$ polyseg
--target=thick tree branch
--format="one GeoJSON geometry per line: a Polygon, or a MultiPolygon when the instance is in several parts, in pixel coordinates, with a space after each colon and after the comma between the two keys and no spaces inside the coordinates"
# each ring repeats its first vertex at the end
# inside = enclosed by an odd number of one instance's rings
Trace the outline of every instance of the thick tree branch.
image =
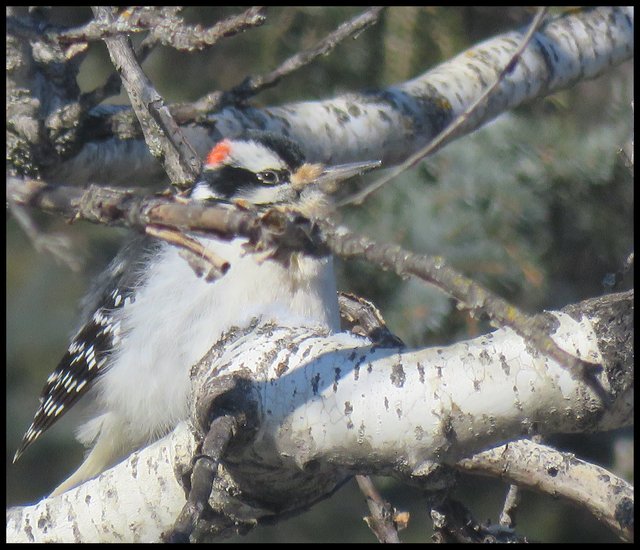
{"type": "MultiPolygon", "coordinates": [[[[633,343],[627,337],[624,365],[617,364],[602,345],[633,324],[632,292],[577,303],[570,309],[579,322],[563,312],[552,312],[561,325],[555,336],[566,347],[585,354],[602,353],[608,380],[616,372],[616,401],[607,412],[590,395],[585,386],[572,380],[558,364],[530,353],[524,341],[507,328],[445,348],[399,351],[372,347],[364,340],[343,333],[329,337],[311,328],[292,329],[260,324],[230,332],[194,369],[193,426],[211,413],[212,395],[222,398],[233,380],[243,380],[244,390],[233,393],[233,406],[256,415],[249,434],[240,432],[230,445],[209,500],[210,508],[239,525],[290,515],[329,494],[352,473],[375,473],[419,481],[442,463],[452,465],[487,448],[520,438],[524,432],[552,433],[609,429],[629,424],[633,417],[633,343]],[[609,323],[612,309],[618,311],[616,323],[609,323]]],[[[11,510],[8,517],[10,540],[104,540],[108,535],[123,540],[155,540],[172,525],[186,501],[178,481],[190,466],[196,439],[184,423],[172,435],[138,452],[118,466],[66,494],[30,507],[11,510]],[[83,513],[97,518],[108,514],[111,528],[107,534],[94,522],[82,520],[83,513]],[[149,519],[145,502],[147,498],[162,507],[149,519]],[[121,490],[137,498],[117,499],[121,490]]],[[[616,497],[609,488],[600,503],[590,494],[595,513],[619,522],[617,529],[628,529],[629,504],[624,483],[616,497]],[[602,513],[607,498],[617,499],[613,511],[602,513]]],[[[575,486],[570,498],[595,489],[592,476],[575,475],[584,465],[562,459],[575,486]]],[[[554,480],[569,478],[547,472],[541,490],[554,494],[562,488],[554,480]]],[[[505,476],[500,460],[512,462],[513,456],[497,453],[492,475],[505,476]]],[[[515,473],[507,480],[515,482],[526,476],[515,473]]]]}

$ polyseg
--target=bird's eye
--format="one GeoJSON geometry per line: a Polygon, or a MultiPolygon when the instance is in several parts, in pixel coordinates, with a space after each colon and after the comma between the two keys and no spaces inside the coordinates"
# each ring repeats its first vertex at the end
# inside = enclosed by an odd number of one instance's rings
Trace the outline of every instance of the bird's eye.
{"type": "Polygon", "coordinates": [[[278,184],[280,180],[280,176],[278,172],[271,170],[268,170],[257,173],[257,176],[261,183],[268,185],[273,185],[278,184]]]}

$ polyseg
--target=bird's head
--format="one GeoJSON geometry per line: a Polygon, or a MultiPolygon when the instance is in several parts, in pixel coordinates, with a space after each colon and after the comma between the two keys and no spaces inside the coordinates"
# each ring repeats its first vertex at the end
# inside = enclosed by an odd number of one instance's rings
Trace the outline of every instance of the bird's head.
{"type": "Polygon", "coordinates": [[[363,162],[331,166],[308,163],[299,147],[289,139],[271,132],[248,132],[243,138],[223,139],[212,148],[207,156],[201,177],[191,191],[191,197],[197,200],[243,200],[256,205],[289,205],[309,216],[318,215],[324,212],[328,203],[327,195],[337,183],[379,166],[380,162],[363,162]]]}

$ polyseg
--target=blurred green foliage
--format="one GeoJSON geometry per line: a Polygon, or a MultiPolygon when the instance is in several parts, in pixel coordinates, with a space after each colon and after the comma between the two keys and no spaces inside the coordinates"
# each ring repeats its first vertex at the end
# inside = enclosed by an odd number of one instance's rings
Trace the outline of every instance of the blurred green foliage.
{"type": "MultiPolygon", "coordinates": [[[[451,264],[529,312],[553,308],[603,293],[602,278],[618,270],[633,244],[633,181],[618,151],[629,141],[632,127],[632,65],[628,63],[598,79],[526,105],[450,145],[379,192],[363,208],[345,210],[344,221],[353,228],[383,242],[396,242],[416,252],[442,255],[451,264]]],[[[35,500],[51,489],[79,463],[81,451],[72,439],[72,429],[80,420],[71,413],[15,465],[9,464],[21,436],[31,418],[42,383],[64,351],[75,321],[76,306],[91,278],[104,267],[122,239],[122,232],[86,224],[68,227],[61,220],[35,215],[44,232],[66,232],[86,262],[86,268],[76,275],[47,256],[37,253],[11,218],[7,230],[7,497],[9,505],[35,500]]],[[[253,100],[258,107],[330,97],[341,92],[386,86],[415,76],[479,41],[527,23],[532,17],[531,8],[459,8],[408,7],[387,9],[380,23],[253,100]]],[[[167,101],[190,101],[217,89],[225,89],[241,82],[246,76],[265,73],[302,48],[308,48],[362,8],[270,7],[266,26],[224,40],[210,50],[188,54],[159,46],[143,67],[167,101]]],[[[470,317],[439,291],[357,262],[340,263],[339,287],[371,298],[380,307],[391,329],[412,345],[445,344],[490,330],[486,324],[470,317]]],[[[375,540],[360,518],[368,511],[353,482],[309,512],[274,527],[264,527],[239,540],[305,542],[375,540]]],[[[518,531],[537,541],[609,542],[616,539],[592,519],[548,498],[525,495],[518,531]]],[[[413,512],[404,540],[425,541],[431,533],[419,492],[381,478],[380,489],[395,506],[413,512]]],[[[497,519],[506,486],[489,480],[464,479],[457,496],[472,506],[478,520],[497,519]]],[[[103,44],[92,44],[79,78],[83,92],[102,84],[112,69],[103,44]]],[[[613,453],[601,436],[582,437],[581,455],[611,467],[613,453]]],[[[237,7],[187,8],[186,20],[207,25],[240,11],[237,7]]],[[[87,8],[53,8],[52,21],[61,24],[81,24],[92,16],[87,8]]],[[[123,94],[112,102],[127,102],[123,94]]]]}

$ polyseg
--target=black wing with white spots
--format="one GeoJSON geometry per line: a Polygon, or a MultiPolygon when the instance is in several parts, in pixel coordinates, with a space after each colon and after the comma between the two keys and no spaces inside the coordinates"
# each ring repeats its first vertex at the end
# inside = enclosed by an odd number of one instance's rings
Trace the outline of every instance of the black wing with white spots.
{"type": "MultiPolygon", "coordinates": [[[[101,276],[90,295],[95,298],[85,304],[89,317],[72,340],[67,351],[56,368],[48,378],[41,395],[40,402],[32,423],[23,437],[22,442],[14,458],[14,463],[34,441],[60,418],[92,387],[95,382],[108,368],[110,355],[122,337],[118,312],[134,300],[135,290],[142,275],[141,266],[127,266],[123,256],[132,252],[131,247],[139,248],[141,253],[151,244],[148,239],[136,239],[120,253],[101,276]]],[[[144,254],[137,254],[138,259],[144,254]]]]}

